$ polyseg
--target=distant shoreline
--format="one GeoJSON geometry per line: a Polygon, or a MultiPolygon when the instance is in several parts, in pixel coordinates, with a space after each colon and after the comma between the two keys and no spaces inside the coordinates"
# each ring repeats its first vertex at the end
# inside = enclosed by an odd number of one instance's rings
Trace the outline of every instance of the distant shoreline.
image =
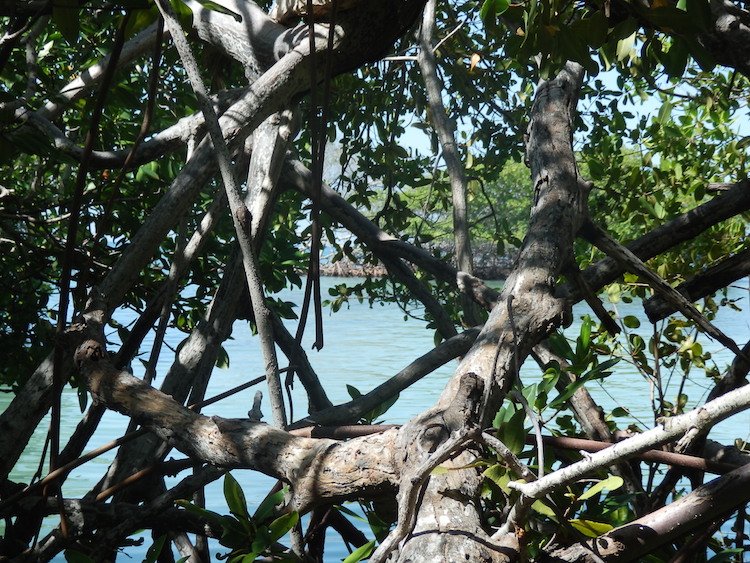
{"type": "MultiPolygon", "coordinates": [[[[382,277],[387,275],[387,269],[381,264],[360,264],[354,263],[347,259],[343,259],[331,264],[320,264],[320,272],[322,276],[333,277],[382,277]]],[[[510,264],[503,264],[498,262],[494,264],[479,264],[475,266],[473,274],[479,278],[491,280],[506,280],[511,270],[510,264]]]]}

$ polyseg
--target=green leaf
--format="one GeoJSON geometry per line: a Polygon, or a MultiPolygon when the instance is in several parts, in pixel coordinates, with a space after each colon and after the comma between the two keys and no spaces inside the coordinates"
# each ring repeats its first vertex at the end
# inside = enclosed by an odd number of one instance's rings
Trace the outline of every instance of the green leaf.
{"type": "Polygon", "coordinates": [[[571,525],[587,537],[597,537],[613,529],[612,525],[589,520],[575,519],[570,521],[571,525]]]}
{"type": "Polygon", "coordinates": [[[246,500],[243,492],[239,484],[229,472],[225,476],[223,486],[225,499],[230,510],[230,512],[239,518],[247,520],[249,517],[246,500]]]}
{"type": "Polygon", "coordinates": [[[262,522],[272,516],[276,506],[283,503],[289,488],[285,487],[280,490],[267,496],[261,503],[253,516],[257,521],[262,522]]]}
{"type": "Polygon", "coordinates": [[[620,488],[624,482],[621,477],[613,475],[596,483],[584,492],[577,500],[582,501],[592,497],[602,491],[607,490],[611,491],[620,488]]]}
{"type": "Polygon", "coordinates": [[[515,455],[521,452],[525,444],[526,430],[524,426],[525,416],[525,412],[521,409],[514,412],[508,421],[499,426],[497,436],[515,455]]]}
{"type": "Polygon", "coordinates": [[[548,506],[540,500],[536,500],[532,505],[532,509],[538,513],[553,519],[556,516],[554,511],[548,506]]]}
{"type": "Polygon", "coordinates": [[[707,563],[731,563],[740,560],[738,557],[741,554],[746,553],[747,550],[744,548],[734,548],[730,549],[726,549],[717,554],[707,561],[707,563]]]}
{"type": "Polygon", "coordinates": [[[222,530],[222,535],[220,539],[220,544],[231,549],[240,549],[246,547],[248,540],[248,530],[243,526],[241,522],[234,517],[230,516],[221,516],[220,523],[222,530]]]}
{"type": "Polygon", "coordinates": [[[630,54],[633,48],[635,42],[636,34],[635,32],[627,37],[618,41],[616,51],[616,57],[618,62],[621,62],[627,58],[630,54]]]}
{"type": "Polygon", "coordinates": [[[362,522],[368,522],[361,515],[355,512],[343,505],[336,505],[336,508],[343,513],[353,518],[362,522]]]}
{"type": "Polygon", "coordinates": [[[251,544],[250,552],[243,557],[242,563],[251,563],[271,546],[270,533],[268,529],[264,527],[258,530],[251,544]]]}
{"type": "Polygon", "coordinates": [[[147,9],[139,9],[131,12],[126,24],[125,31],[125,37],[129,39],[139,32],[146,28],[157,20],[159,13],[155,5],[147,9]]]}
{"type": "Polygon", "coordinates": [[[667,73],[673,78],[679,78],[683,76],[688,61],[689,51],[685,42],[679,38],[676,37],[672,39],[672,43],[668,51],[663,55],[661,59],[667,73]]]}
{"type": "Polygon", "coordinates": [[[598,10],[587,20],[589,21],[588,30],[588,42],[591,47],[598,50],[606,41],[609,30],[609,22],[603,10],[598,10]]]}
{"type": "Polygon", "coordinates": [[[289,513],[288,513],[281,516],[272,522],[268,527],[270,534],[270,539],[271,543],[277,541],[293,528],[299,521],[299,516],[298,512],[294,511],[289,513]]]}
{"type": "Polygon", "coordinates": [[[507,467],[503,464],[498,463],[491,466],[483,472],[483,476],[502,488],[507,485],[509,479],[507,467]]]}
{"type": "Polygon", "coordinates": [[[662,125],[670,121],[671,117],[671,113],[674,107],[674,106],[671,102],[667,100],[662,105],[659,111],[656,119],[657,123],[662,124],[662,125]]]}
{"type": "Polygon", "coordinates": [[[509,0],[485,0],[480,9],[480,16],[485,24],[492,23],[496,20],[496,18],[508,9],[510,5],[509,0]]]}
{"type": "Polygon", "coordinates": [[[206,519],[216,524],[220,524],[222,519],[222,515],[198,506],[184,499],[178,499],[175,504],[206,519]]]}
{"type": "Polygon", "coordinates": [[[593,368],[589,371],[584,374],[581,379],[585,381],[589,381],[597,379],[608,376],[607,370],[619,362],[621,358],[611,358],[607,360],[598,364],[593,368]]]}
{"type": "Polygon", "coordinates": [[[148,549],[143,563],[155,563],[161,553],[165,542],[168,536],[164,535],[160,535],[148,549]]]}
{"type": "Polygon", "coordinates": [[[579,336],[579,341],[582,348],[582,351],[587,350],[590,346],[591,341],[590,337],[591,335],[592,321],[590,315],[587,314],[583,317],[579,336]]]}
{"type": "Polygon", "coordinates": [[[241,15],[217,3],[210,0],[197,0],[202,6],[212,11],[216,11],[216,12],[231,16],[238,22],[242,21],[241,15]]]}
{"type": "Polygon", "coordinates": [[[228,369],[230,364],[229,356],[226,350],[223,346],[220,346],[217,356],[216,361],[216,367],[223,369],[228,369]]]}
{"type": "Polygon", "coordinates": [[[375,540],[371,540],[371,541],[356,549],[348,556],[343,560],[343,563],[356,563],[363,560],[367,558],[371,555],[374,550],[375,546],[375,540]]]}
{"type": "Polygon", "coordinates": [[[557,409],[561,408],[570,397],[580,388],[584,385],[586,381],[583,377],[580,377],[574,381],[566,386],[565,390],[557,397],[549,403],[549,407],[553,409],[557,409]]]}
{"type": "Polygon", "coordinates": [[[79,15],[79,5],[78,0],[56,0],[52,5],[52,19],[58,29],[62,35],[71,45],[75,45],[78,41],[80,30],[79,15]]]}
{"type": "Polygon", "coordinates": [[[541,393],[549,393],[555,386],[559,380],[561,372],[560,365],[555,361],[553,361],[543,374],[542,379],[539,385],[539,389],[541,393]]]}
{"type": "Polygon", "coordinates": [[[632,315],[628,315],[623,318],[623,324],[627,327],[633,329],[639,328],[641,324],[639,319],[632,315]]]}
{"type": "Polygon", "coordinates": [[[180,24],[185,30],[189,30],[192,28],[193,14],[192,10],[181,0],[171,0],[172,5],[178,20],[179,20],[180,24]]]}
{"type": "Polygon", "coordinates": [[[563,358],[569,361],[573,361],[574,353],[568,341],[563,334],[557,332],[550,335],[549,340],[554,351],[563,358]]]}
{"type": "Polygon", "coordinates": [[[608,286],[606,292],[607,290],[607,296],[610,303],[616,304],[620,302],[621,296],[621,288],[619,284],[613,283],[608,286]]]}

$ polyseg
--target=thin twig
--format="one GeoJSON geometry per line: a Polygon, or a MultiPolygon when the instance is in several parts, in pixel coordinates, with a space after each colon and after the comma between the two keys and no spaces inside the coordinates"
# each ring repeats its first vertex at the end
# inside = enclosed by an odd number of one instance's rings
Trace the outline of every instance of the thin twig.
{"type": "Polygon", "coordinates": [[[436,44],[433,49],[433,53],[436,53],[439,48],[446,42],[455,34],[465,25],[466,21],[462,21],[457,24],[455,28],[451,31],[436,44]]]}
{"type": "Polygon", "coordinates": [[[526,481],[531,482],[537,479],[537,476],[524,464],[517,457],[502,441],[487,432],[483,432],[481,436],[485,443],[490,447],[495,450],[498,455],[502,458],[515,473],[526,481]]]}
{"type": "Polygon", "coordinates": [[[164,0],[157,0],[156,4],[164,18],[189,78],[192,87],[199,101],[213,145],[227,196],[238,240],[242,253],[243,263],[266,368],[266,373],[274,424],[281,428],[286,427],[286,418],[283,395],[268,309],[266,305],[257,260],[251,238],[249,212],[241,198],[232,167],[231,156],[215,111],[211,103],[194,57],[183,31],[169,3],[164,0]]]}

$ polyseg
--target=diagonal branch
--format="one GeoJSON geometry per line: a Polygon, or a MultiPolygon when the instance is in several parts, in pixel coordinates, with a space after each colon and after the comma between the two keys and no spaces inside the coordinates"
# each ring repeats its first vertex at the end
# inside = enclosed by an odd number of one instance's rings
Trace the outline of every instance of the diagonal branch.
{"type": "Polygon", "coordinates": [[[589,220],[582,230],[582,234],[591,242],[601,250],[616,260],[624,269],[640,276],[658,293],[680,312],[693,321],[706,333],[738,355],[744,354],[735,342],[709,321],[680,293],[647,267],[635,254],[619,243],[601,228],[589,220]]]}
{"type": "Polygon", "coordinates": [[[465,331],[441,343],[432,350],[415,360],[391,378],[360,397],[346,403],[340,404],[315,413],[291,425],[292,428],[299,428],[309,424],[326,425],[355,423],[363,414],[372,410],[441,366],[467,352],[477,337],[479,330],[475,328],[465,331]]]}
{"type": "MultiPolygon", "coordinates": [[[[750,180],[745,179],[731,185],[719,195],[704,203],[678,216],[627,245],[628,250],[643,261],[650,259],[683,242],[688,241],[720,222],[750,210],[750,180]]],[[[590,287],[595,291],[616,280],[625,271],[621,264],[608,257],[585,269],[582,274],[590,287]]],[[[567,283],[557,287],[556,296],[576,303],[583,298],[575,284],[567,283]]],[[[708,185],[709,191],[712,185],[708,185]]]]}
{"type": "MultiPolygon", "coordinates": [[[[740,252],[686,281],[678,285],[675,289],[686,297],[690,302],[694,302],[715,292],[750,274],[750,247],[740,252]]],[[[657,294],[644,302],[644,309],[650,320],[655,322],[666,317],[675,310],[673,305],[664,297],[657,294]]]]}
{"type": "MultiPolygon", "coordinates": [[[[456,286],[487,310],[492,309],[500,296],[497,291],[489,287],[481,280],[437,258],[425,250],[387,233],[365,216],[330,187],[324,184],[322,190],[322,209],[336,221],[359,238],[377,257],[392,256],[405,260],[425,270],[437,278],[456,286]]],[[[312,183],[311,172],[299,161],[290,159],[282,171],[280,181],[286,189],[294,189],[309,196],[312,183]]]]}
{"type": "Polygon", "coordinates": [[[287,422],[278,365],[269,313],[264,297],[257,259],[252,239],[250,213],[242,200],[232,165],[230,151],[225,140],[221,125],[212,105],[192,51],[170,4],[162,0],[155,0],[165,22],[166,26],[171,32],[173,40],[185,67],[192,87],[200,103],[218,162],[242,255],[247,284],[249,289],[263,354],[274,422],[278,427],[283,428],[287,422]]]}

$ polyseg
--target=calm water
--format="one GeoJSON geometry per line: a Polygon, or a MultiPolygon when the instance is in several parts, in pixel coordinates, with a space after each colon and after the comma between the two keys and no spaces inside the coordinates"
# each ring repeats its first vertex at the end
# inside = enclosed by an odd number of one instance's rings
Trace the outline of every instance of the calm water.
{"type": "MultiPolygon", "coordinates": [[[[404,322],[404,313],[395,305],[359,303],[355,300],[336,314],[325,313],[325,346],[321,352],[310,350],[311,334],[307,337],[306,349],[333,403],[350,400],[345,385],[353,385],[364,393],[386,380],[413,360],[433,348],[433,333],[415,318],[404,322]]],[[[589,390],[608,412],[615,406],[625,407],[646,426],[653,417],[646,399],[651,393],[650,383],[624,362],[620,362],[604,385],[592,385],[589,390]]],[[[263,365],[258,344],[245,323],[237,322],[232,339],[224,345],[231,359],[229,369],[215,370],[207,396],[213,396],[263,374],[263,365]]],[[[403,392],[399,400],[383,418],[386,423],[402,423],[431,406],[435,401],[455,368],[454,362],[438,370],[403,392]]],[[[750,319],[747,288],[736,287],[729,292],[744,311],[723,311],[714,322],[741,346],[750,339],[750,319]]],[[[113,458],[113,451],[73,471],[63,488],[65,496],[79,497],[99,479],[113,458]]],[[[254,387],[206,408],[205,414],[226,417],[245,417],[255,392],[254,387]]],[[[45,422],[38,433],[11,475],[12,480],[27,480],[37,468],[46,429],[45,422]]],[[[745,412],[717,426],[710,437],[729,444],[736,438],[746,439],[750,433],[750,412],[745,412]]],[[[244,489],[250,503],[257,503],[274,483],[271,479],[253,472],[240,470],[232,472],[244,489]]],[[[128,418],[108,411],[87,449],[93,449],[124,433],[128,418]]],[[[63,437],[70,434],[81,416],[76,393],[68,389],[63,398],[63,437]]],[[[694,369],[684,390],[692,407],[704,398],[711,386],[701,370],[694,369]]],[[[717,343],[705,338],[701,342],[722,371],[731,360],[731,356],[717,343]]],[[[219,481],[208,488],[207,494],[208,508],[223,513],[227,513],[219,481]]],[[[328,542],[327,561],[339,561],[347,554],[341,542],[328,542]]],[[[297,383],[294,395],[295,418],[304,415],[307,403],[297,383]]],[[[529,384],[539,377],[539,369],[528,361],[522,371],[524,383],[529,384]]],[[[577,335],[581,317],[588,311],[583,305],[575,310],[575,322],[565,333],[573,338],[577,335]]],[[[640,315],[640,308],[634,304],[617,304],[619,315],[640,315]]],[[[166,372],[171,361],[165,351],[158,367],[157,385],[166,372]]],[[[678,391],[680,374],[674,374],[666,396],[673,401],[678,391]]],[[[140,561],[150,541],[143,548],[127,550],[134,561],[140,561]]],[[[283,294],[286,299],[301,303],[300,290],[283,294]]],[[[638,331],[647,341],[651,333],[651,325],[644,323],[638,331]]],[[[166,341],[174,348],[183,335],[171,334],[166,341]]],[[[347,281],[335,278],[325,278],[324,286],[347,281]]],[[[264,399],[265,420],[270,419],[270,408],[264,399]]],[[[142,375],[141,364],[137,360],[134,364],[136,375],[142,375]]],[[[633,419],[619,419],[620,427],[626,427],[633,419]]],[[[3,395],[0,399],[0,409],[10,400],[3,395]]],[[[124,324],[129,320],[124,313],[118,320],[124,324]]],[[[144,347],[146,358],[150,341],[144,347]]],[[[0,522],[0,534],[5,525],[0,522]]]]}

